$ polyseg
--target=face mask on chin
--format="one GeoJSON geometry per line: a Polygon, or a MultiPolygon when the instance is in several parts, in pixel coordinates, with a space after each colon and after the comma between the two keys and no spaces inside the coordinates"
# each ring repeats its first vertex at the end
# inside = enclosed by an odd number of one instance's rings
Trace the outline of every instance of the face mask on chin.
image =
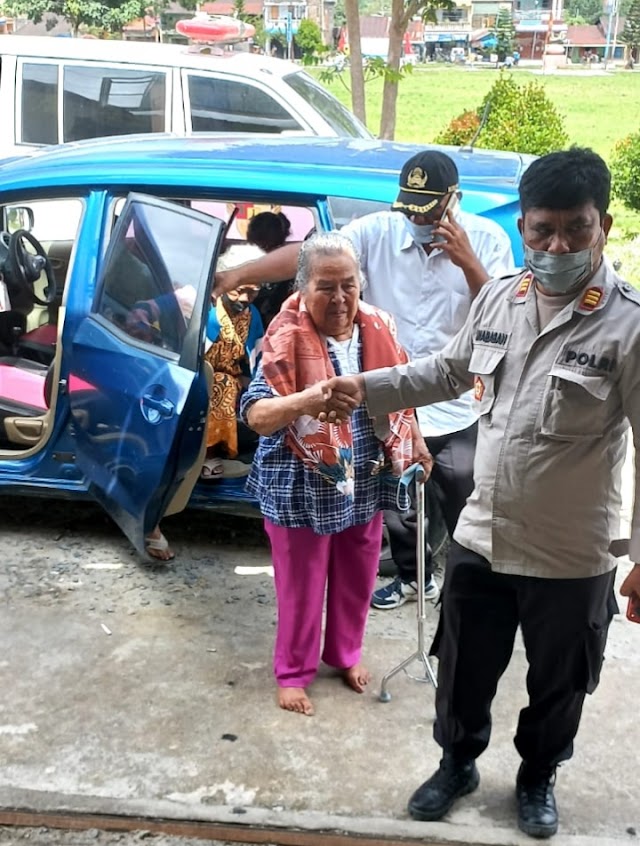
{"type": "Polygon", "coordinates": [[[561,254],[553,254],[546,251],[532,249],[524,244],[524,264],[543,288],[554,294],[566,294],[579,287],[593,272],[596,268],[596,261],[595,252],[600,242],[600,235],[594,246],[577,252],[561,254]]]}
{"type": "Polygon", "coordinates": [[[249,305],[249,303],[238,300],[231,300],[227,294],[223,294],[222,298],[225,308],[230,315],[240,315],[249,305]]]}

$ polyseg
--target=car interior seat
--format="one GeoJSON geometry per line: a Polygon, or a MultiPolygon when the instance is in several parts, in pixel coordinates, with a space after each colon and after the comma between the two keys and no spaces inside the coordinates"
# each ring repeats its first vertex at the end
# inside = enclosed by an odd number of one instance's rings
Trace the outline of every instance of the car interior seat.
{"type": "Polygon", "coordinates": [[[0,357],[0,444],[10,448],[17,446],[28,447],[38,442],[44,430],[43,416],[48,412],[51,396],[53,362],[48,366],[38,362],[12,356],[0,357]]]}

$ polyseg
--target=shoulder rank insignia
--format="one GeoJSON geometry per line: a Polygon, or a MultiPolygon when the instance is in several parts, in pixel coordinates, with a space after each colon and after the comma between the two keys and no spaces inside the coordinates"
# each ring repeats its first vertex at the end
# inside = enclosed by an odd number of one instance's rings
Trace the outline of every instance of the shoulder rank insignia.
{"type": "Polygon", "coordinates": [[[640,305],[640,291],[628,283],[624,282],[624,283],[617,285],[622,295],[627,299],[640,305]]]}
{"type": "Polygon", "coordinates": [[[604,295],[603,289],[599,287],[590,287],[584,292],[579,308],[584,311],[592,311],[596,309],[601,302],[604,295]]]}
{"type": "Polygon", "coordinates": [[[533,278],[531,274],[527,273],[522,279],[515,295],[514,300],[523,300],[526,296],[528,292],[533,278]]]}

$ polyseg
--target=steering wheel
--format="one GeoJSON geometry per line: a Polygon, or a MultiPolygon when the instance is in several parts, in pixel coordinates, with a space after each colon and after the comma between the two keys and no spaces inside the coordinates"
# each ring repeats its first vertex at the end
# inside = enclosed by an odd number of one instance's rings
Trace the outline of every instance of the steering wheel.
{"type": "Polygon", "coordinates": [[[8,263],[12,280],[17,287],[27,291],[34,302],[42,306],[48,306],[55,302],[57,294],[56,282],[52,266],[44,248],[36,238],[27,230],[18,230],[10,236],[8,248],[8,263]],[[44,269],[48,283],[44,290],[44,300],[35,293],[34,284],[40,277],[42,271],[44,269]],[[25,246],[25,240],[34,248],[35,254],[28,251],[25,246]]]}

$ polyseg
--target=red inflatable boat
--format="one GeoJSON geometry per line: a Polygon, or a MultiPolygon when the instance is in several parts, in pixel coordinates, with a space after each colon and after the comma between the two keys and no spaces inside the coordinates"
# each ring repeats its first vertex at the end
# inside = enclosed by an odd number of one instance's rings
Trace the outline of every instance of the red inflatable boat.
{"type": "Polygon", "coordinates": [[[176,23],[176,29],[179,33],[192,40],[200,42],[234,43],[252,38],[255,34],[255,27],[238,19],[227,16],[201,14],[187,20],[181,20],[176,23]]]}

